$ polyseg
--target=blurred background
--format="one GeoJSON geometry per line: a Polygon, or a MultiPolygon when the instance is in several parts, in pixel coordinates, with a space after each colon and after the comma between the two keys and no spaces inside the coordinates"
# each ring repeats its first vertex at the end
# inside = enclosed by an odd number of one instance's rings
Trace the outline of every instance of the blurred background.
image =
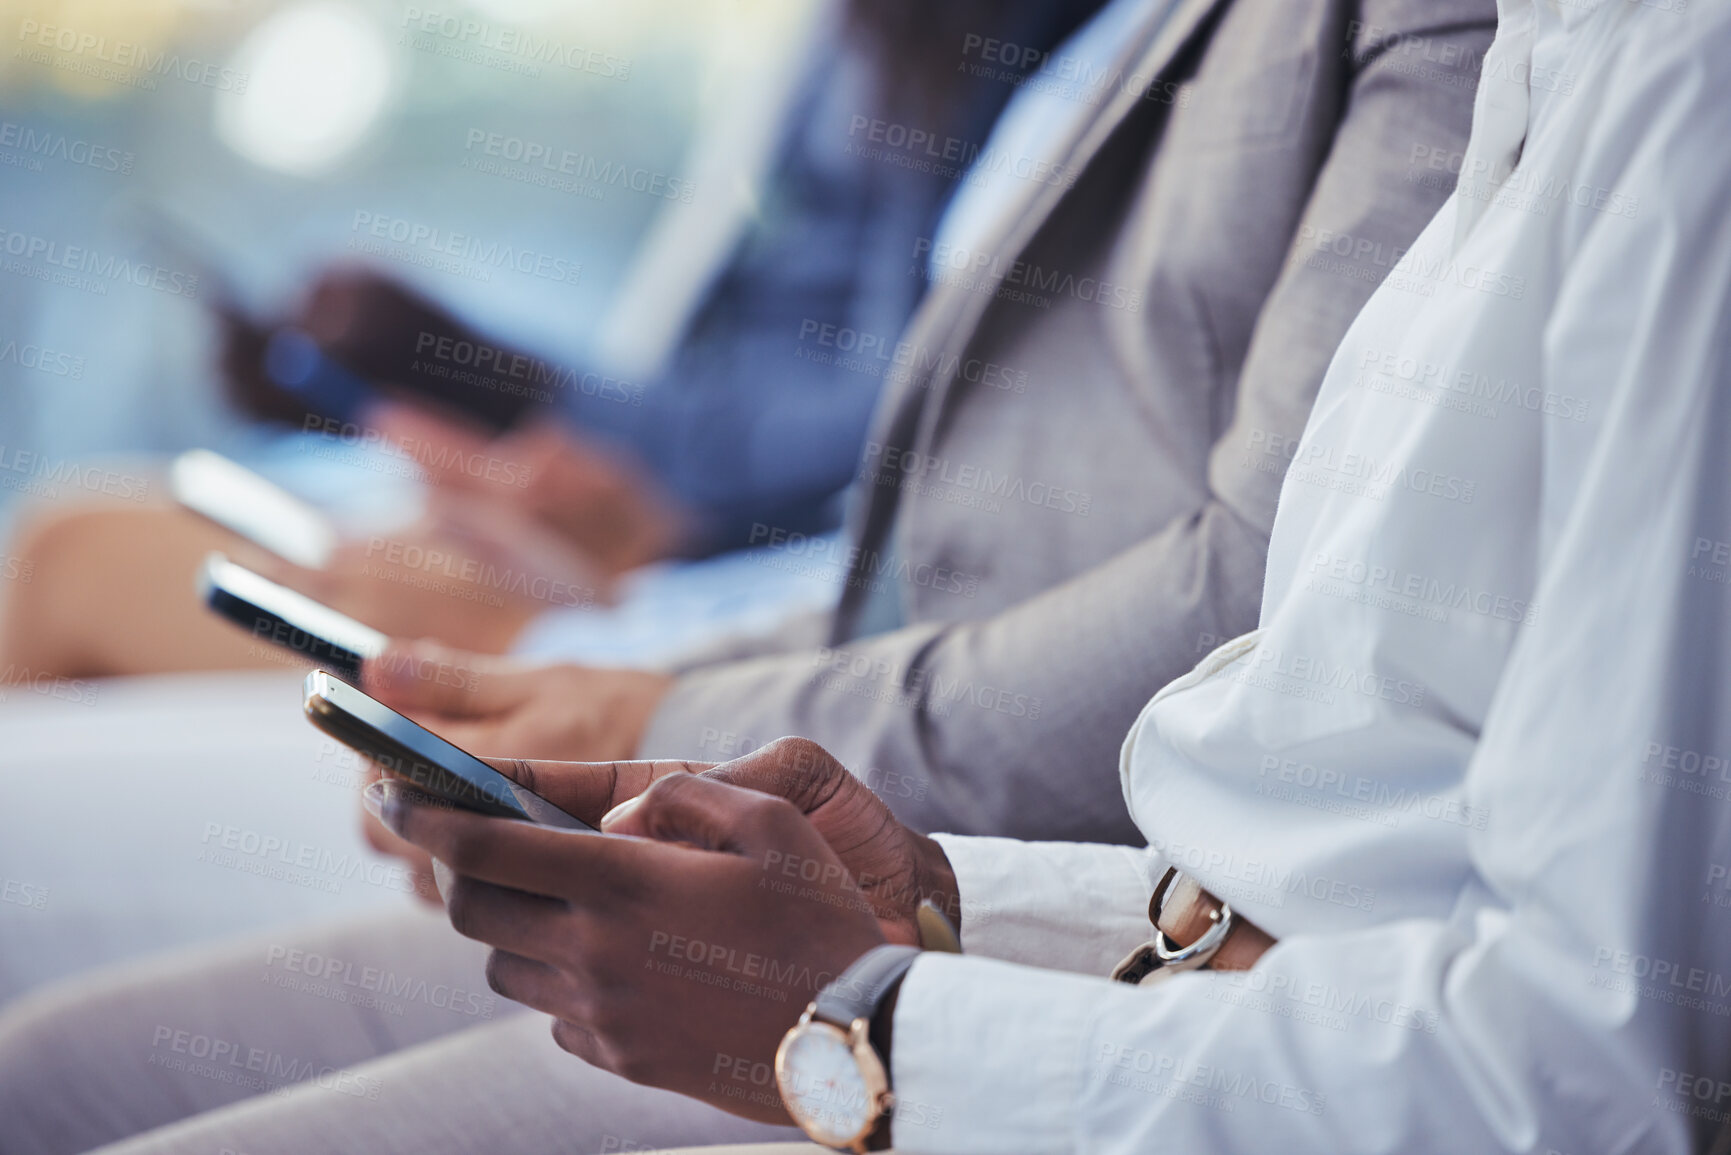
{"type": "MultiPolygon", "coordinates": [[[[713,125],[739,113],[794,51],[813,5],[786,0],[277,0],[0,0],[0,444],[0,453],[27,451],[60,461],[165,454],[198,444],[245,456],[264,435],[224,401],[216,362],[220,336],[209,307],[221,299],[262,317],[287,311],[317,269],[341,260],[379,267],[501,340],[567,363],[603,363],[622,279],[652,226],[671,204],[752,198],[752,188],[706,186],[689,149],[713,125]]],[[[0,488],[0,533],[16,511],[23,487],[0,488]]]]}

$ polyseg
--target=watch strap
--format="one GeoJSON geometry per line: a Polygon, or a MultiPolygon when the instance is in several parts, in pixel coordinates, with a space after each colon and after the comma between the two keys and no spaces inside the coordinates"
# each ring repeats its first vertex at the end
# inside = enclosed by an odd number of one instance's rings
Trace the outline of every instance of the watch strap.
{"type": "Polygon", "coordinates": [[[846,1028],[859,1018],[870,1020],[887,993],[912,965],[921,952],[917,947],[884,943],[863,955],[836,979],[817,994],[813,1004],[813,1018],[846,1028]]]}

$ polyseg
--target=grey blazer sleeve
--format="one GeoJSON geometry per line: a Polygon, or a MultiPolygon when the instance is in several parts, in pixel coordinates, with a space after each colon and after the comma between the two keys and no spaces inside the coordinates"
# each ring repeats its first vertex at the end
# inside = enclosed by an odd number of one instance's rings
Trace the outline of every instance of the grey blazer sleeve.
{"type": "Polygon", "coordinates": [[[694,671],[680,679],[652,722],[639,756],[720,759],[789,733],[823,743],[916,828],[1043,840],[1141,841],[1125,813],[1116,758],[1124,735],[1149,697],[1218,642],[1255,628],[1267,545],[1289,446],[1301,433],[1317,388],[1341,337],[1388,267],[1385,256],[1408,246],[1453,187],[1446,170],[1413,159],[1460,154],[1471,122],[1472,87],[1435,83],[1427,54],[1482,56],[1494,29],[1484,4],[1430,0],[1366,2],[1348,29],[1351,78],[1337,133],[1318,175],[1287,263],[1263,309],[1238,383],[1235,414],[1210,454],[1208,497],[1190,514],[1089,572],[994,617],[976,622],[914,626],[831,650],[767,657],[694,671]],[[1342,236],[1361,254],[1342,258],[1333,246],[1342,236]]]}

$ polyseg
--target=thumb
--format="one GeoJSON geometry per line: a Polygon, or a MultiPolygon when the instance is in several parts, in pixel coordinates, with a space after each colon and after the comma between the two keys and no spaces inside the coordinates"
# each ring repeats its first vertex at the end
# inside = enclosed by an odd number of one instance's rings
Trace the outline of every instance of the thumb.
{"type": "Polygon", "coordinates": [[[638,796],[654,782],[669,775],[697,773],[707,768],[706,764],[675,761],[641,761],[592,763],[496,758],[483,758],[494,769],[568,813],[594,825],[599,825],[605,815],[638,796]]]}
{"type": "Polygon", "coordinates": [[[700,849],[777,862],[814,862],[813,875],[838,884],[850,876],[809,822],[786,800],[700,775],[672,774],[653,782],[646,791],[605,816],[600,827],[606,832],[685,844],[700,849]]]}
{"type": "Polygon", "coordinates": [[[362,670],[362,689],[399,712],[457,718],[484,717],[507,713],[530,697],[537,672],[425,640],[409,642],[393,639],[380,656],[365,660],[362,670]]]}

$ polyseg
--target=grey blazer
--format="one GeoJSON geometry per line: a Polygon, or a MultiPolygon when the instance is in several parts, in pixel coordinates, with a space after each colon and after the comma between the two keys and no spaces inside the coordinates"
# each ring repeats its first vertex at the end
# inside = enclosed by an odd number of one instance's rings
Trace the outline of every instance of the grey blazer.
{"type": "MultiPolygon", "coordinates": [[[[1218,642],[1255,627],[1269,534],[1286,461],[1338,342],[1366,299],[1445,198],[1469,130],[1479,62],[1495,30],[1494,0],[1182,0],[1165,24],[1143,28],[1124,48],[1125,77],[1065,145],[1063,174],[1028,186],[983,253],[947,254],[903,340],[899,367],[878,407],[850,520],[850,578],[839,609],[825,623],[803,622],[684,671],[653,719],[639,756],[725,760],[786,733],[822,742],[915,827],[1033,839],[1135,840],[1118,782],[1117,750],[1142,705],[1218,642]]],[[[910,276],[926,262],[910,252],[910,276]]]]}

